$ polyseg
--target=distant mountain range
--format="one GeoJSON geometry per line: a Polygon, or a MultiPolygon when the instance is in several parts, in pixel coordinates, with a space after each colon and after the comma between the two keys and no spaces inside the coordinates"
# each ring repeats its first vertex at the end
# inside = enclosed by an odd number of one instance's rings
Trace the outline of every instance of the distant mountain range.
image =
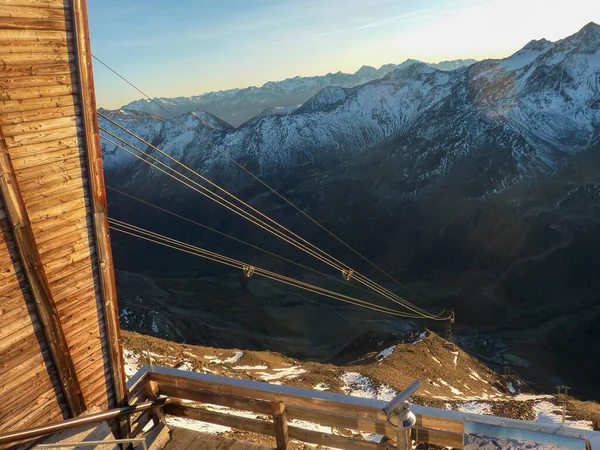
{"type": "MultiPolygon", "coordinates": [[[[368,66],[362,66],[354,75],[340,72],[327,74],[323,76],[303,77],[298,76],[280,81],[270,81],[259,87],[252,86],[242,89],[232,89],[188,97],[166,98],[155,98],[153,102],[146,99],[142,99],[131,102],[120,109],[144,112],[166,118],[172,117],[157,105],[158,103],[177,115],[189,112],[200,110],[213,114],[234,126],[238,126],[256,115],[263,115],[271,113],[277,113],[278,108],[296,106],[305,102],[323,88],[331,86],[352,87],[383,77],[394,70],[418,62],[410,59],[400,64],[385,64],[378,69],[368,66]]],[[[469,65],[477,61],[470,59],[462,60],[445,61],[428,65],[444,72],[469,65]]]]}
{"type": "MultiPolygon", "coordinates": [[[[539,357],[550,374],[600,398],[600,356],[593,346],[600,340],[600,278],[596,275],[600,262],[600,116],[600,26],[592,22],[573,35],[558,41],[534,40],[506,59],[482,61],[448,71],[417,62],[396,66],[384,76],[350,87],[335,85],[315,88],[320,81],[295,80],[296,85],[319,90],[307,100],[270,105],[271,110],[245,121],[237,128],[206,111],[189,112],[175,120],[128,109],[103,113],[230,190],[360,270],[373,271],[298,214],[288,209],[230,162],[229,157],[235,158],[401,281],[437,308],[453,306],[465,332],[493,332],[533,362],[539,357]]],[[[312,263],[251,225],[244,223],[104,141],[103,158],[108,184],[284,255],[312,263]]],[[[180,280],[186,272],[190,277],[211,274],[210,288],[197,296],[232,288],[231,281],[189,257],[157,258],[156,248],[115,235],[117,267],[133,272],[143,272],[161,284],[168,273],[180,280]]],[[[280,271],[281,265],[193,226],[182,224],[113,193],[109,193],[111,215],[280,271]]],[[[251,295],[265,295],[273,308],[286,296],[264,290],[251,295]]],[[[295,330],[299,339],[310,339],[309,327],[295,330]]],[[[124,133],[102,120],[100,125],[129,140],[124,133]]],[[[418,303],[419,298],[399,288],[399,293],[418,303]]],[[[146,282],[140,282],[135,291],[141,293],[146,282]]],[[[306,274],[287,268],[300,277],[306,274]]]]}
{"type": "MultiPolygon", "coordinates": [[[[480,161],[488,172],[472,174],[486,179],[478,184],[471,183],[475,197],[484,197],[501,191],[518,181],[557,171],[569,157],[593,146],[599,141],[598,80],[598,25],[590,24],[575,35],[555,43],[543,40],[531,42],[512,56],[502,60],[486,60],[451,71],[443,71],[421,62],[404,62],[381,78],[350,88],[334,85],[323,88],[299,106],[276,105],[236,129],[206,111],[191,112],[176,119],[165,119],[124,108],[109,113],[113,119],[124,124],[147,140],[160,143],[164,150],[196,168],[209,171],[220,166],[231,166],[225,155],[248,162],[260,174],[292,172],[297,175],[336,164],[359,155],[396,161],[408,193],[447,177],[464,162],[480,161]]],[[[335,75],[322,77],[291,79],[237,92],[225,91],[222,95],[277,90],[291,92],[334,83],[335,75]]],[[[132,157],[106,145],[105,165],[108,170],[133,164],[145,171],[132,157]]],[[[382,69],[364,68],[350,76],[343,74],[339,84],[352,84],[347,79],[371,78],[385,70],[385,65],[382,69]]]]}

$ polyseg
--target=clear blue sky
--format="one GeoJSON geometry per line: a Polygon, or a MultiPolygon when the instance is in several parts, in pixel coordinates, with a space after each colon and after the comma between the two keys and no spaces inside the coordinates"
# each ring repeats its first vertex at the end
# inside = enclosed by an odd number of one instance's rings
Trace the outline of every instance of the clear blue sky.
{"type": "MultiPolygon", "coordinates": [[[[429,62],[461,58],[483,59],[508,56],[532,39],[546,38],[556,40],[572,34],[590,21],[600,23],[600,0],[262,0],[88,0],[92,52],[154,97],[168,97],[196,95],[209,91],[262,84],[270,80],[280,80],[288,77],[318,75],[337,71],[354,72],[364,64],[378,67],[383,64],[413,58],[429,62]]],[[[142,96],[95,62],[96,91],[99,106],[115,108],[142,96]]]]}

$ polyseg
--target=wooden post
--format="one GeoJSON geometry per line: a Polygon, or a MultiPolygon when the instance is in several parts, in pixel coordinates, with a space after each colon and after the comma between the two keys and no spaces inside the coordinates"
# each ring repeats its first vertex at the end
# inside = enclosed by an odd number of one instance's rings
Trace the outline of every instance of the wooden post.
{"type": "MultiPolygon", "coordinates": [[[[159,395],[159,384],[155,381],[147,381],[144,386],[144,390],[148,399],[151,400],[156,400],[159,395]]],[[[150,410],[150,415],[152,419],[155,427],[161,423],[161,422],[165,422],[164,414],[160,408],[150,410]]]]}
{"type": "Polygon", "coordinates": [[[85,135],[85,146],[87,151],[91,198],[96,249],[98,259],[104,316],[106,325],[106,332],[113,385],[117,404],[121,406],[127,405],[127,395],[122,344],[121,340],[115,278],[108,224],[107,203],[101,154],[97,115],[88,23],[87,8],[85,0],[73,0],[72,5],[76,52],[76,64],[80,88],[79,91],[85,135]]]}
{"type": "Polygon", "coordinates": [[[14,170],[1,129],[0,130],[0,191],[7,213],[17,249],[22,263],[52,359],[57,371],[70,414],[74,417],[78,416],[87,409],[55,303],[48,282],[43,266],[37,245],[14,170]]]}
{"type": "Polygon", "coordinates": [[[273,418],[277,448],[277,450],[289,450],[290,448],[287,415],[285,405],[282,401],[272,401],[271,406],[273,414],[273,418]]]}

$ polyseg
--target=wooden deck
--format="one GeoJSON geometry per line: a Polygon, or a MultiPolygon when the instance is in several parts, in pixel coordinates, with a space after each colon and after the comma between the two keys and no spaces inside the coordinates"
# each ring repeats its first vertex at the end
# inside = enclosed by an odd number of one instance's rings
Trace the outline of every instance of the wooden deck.
{"type": "Polygon", "coordinates": [[[171,427],[171,439],[163,450],[256,450],[273,450],[272,448],[249,442],[241,441],[234,439],[226,438],[218,435],[202,433],[195,431],[181,428],[171,427]]]}

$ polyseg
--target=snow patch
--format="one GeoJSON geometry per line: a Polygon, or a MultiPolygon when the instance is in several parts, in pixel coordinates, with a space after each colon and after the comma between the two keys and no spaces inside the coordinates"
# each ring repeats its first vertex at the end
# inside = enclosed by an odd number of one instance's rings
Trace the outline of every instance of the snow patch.
{"type": "Polygon", "coordinates": [[[222,364],[226,363],[229,364],[237,362],[243,355],[243,352],[235,352],[235,354],[234,355],[230,357],[225,359],[221,359],[215,356],[204,356],[204,358],[209,360],[211,363],[218,364],[222,364]]]}
{"type": "Polygon", "coordinates": [[[518,394],[512,399],[515,400],[519,401],[538,400],[542,400],[552,398],[554,397],[552,395],[544,394],[540,395],[528,394],[518,394]]]}
{"type": "Polygon", "coordinates": [[[266,372],[257,372],[257,375],[259,375],[263,381],[270,381],[284,379],[291,379],[295,378],[299,375],[308,372],[299,366],[291,366],[293,367],[285,368],[273,369],[273,371],[277,373],[273,374],[270,374],[266,372]]]}
{"type": "Polygon", "coordinates": [[[450,389],[453,394],[458,395],[465,395],[461,391],[457,389],[450,385],[442,379],[438,379],[442,384],[450,389]]]}
{"type": "Polygon", "coordinates": [[[187,361],[184,362],[176,367],[176,369],[186,371],[194,371],[193,367],[191,362],[187,361]]]}
{"type": "Polygon", "coordinates": [[[155,321],[155,317],[153,315],[152,320],[152,324],[151,326],[153,333],[158,334],[159,334],[160,330],[158,326],[155,321]]]}
{"type": "MultiPolygon", "coordinates": [[[[537,422],[541,424],[559,426],[562,424],[562,418],[561,407],[553,404],[547,401],[543,401],[535,404],[534,409],[537,416],[537,422]]],[[[565,426],[568,427],[589,430],[593,430],[593,425],[591,421],[581,420],[573,420],[565,419],[565,426]]]]}
{"type": "Polygon", "coordinates": [[[371,442],[380,443],[384,437],[384,435],[377,434],[373,434],[361,433],[362,437],[366,440],[371,442]]]}
{"type": "Polygon", "coordinates": [[[351,396],[376,399],[385,401],[389,401],[396,395],[396,391],[387,385],[383,384],[377,388],[374,387],[372,382],[368,377],[356,372],[345,372],[340,378],[345,384],[342,388],[344,393],[351,396]]]}
{"type": "Polygon", "coordinates": [[[268,369],[268,366],[264,365],[252,366],[244,365],[246,366],[233,366],[232,368],[236,370],[263,370],[268,369]]]}
{"type": "Polygon", "coordinates": [[[394,351],[396,347],[396,345],[394,345],[390,347],[385,349],[379,353],[376,357],[377,360],[382,360],[390,356],[394,351]]]}
{"type": "Polygon", "coordinates": [[[471,401],[471,402],[462,403],[458,406],[458,410],[465,413],[474,414],[489,415],[493,415],[492,411],[491,404],[484,402],[471,401]]]}
{"type": "Polygon", "coordinates": [[[470,369],[470,373],[469,375],[472,379],[482,381],[480,382],[489,383],[484,379],[476,372],[472,369],[470,369]]]}
{"type": "Polygon", "coordinates": [[[330,389],[329,385],[325,383],[320,383],[316,385],[312,388],[315,390],[321,391],[325,391],[330,389]]]}
{"type": "Polygon", "coordinates": [[[225,363],[234,363],[238,361],[243,355],[243,352],[235,352],[235,354],[231,357],[224,360],[225,363]]]}
{"type": "Polygon", "coordinates": [[[172,416],[166,416],[166,424],[170,426],[175,427],[183,428],[203,433],[207,433],[212,434],[226,432],[231,430],[231,428],[224,426],[202,422],[195,420],[183,418],[172,416]]]}
{"type": "Polygon", "coordinates": [[[418,339],[413,342],[412,344],[415,345],[423,341],[427,334],[428,333],[424,331],[419,335],[418,339]]]}
{"type": "Polygon", "coordinates": [[[134,352],[130,350],[124,349],[123,355],[124,355],[125,364],[124,369],[125,367],[125,374],[127,379],[131,378],[139,369],[140,362],[139,360],[139,356],[134,353],[134,352]]]}
{"type": "Polygon", "coordinates": [[[129,324],[130,322],[133,318],[133,313],[128,310],[125,308],[123,308],[121,312],[121,320],[122,318],[125,323],[125,324],[129,324]]]}
{"type": "Polygon", "coordinates": [[[433,355],[431,356],[433,360],[439,364],[439,365],[443,367],[442,363],[434,356],[433,355]]]}
{"type": "Polygon", "coordinates": [[[303,429],[311,430],[329,434],[333,434],[332,431],[333,431],[331,427],[329,427],[314,423],[296,419],[289,420],[290,425],[296,426],[303,429]]]}
{"type": "Polygon", "coordinates": [[[439,384],[434,381],[430,379],[426,380],[431,384],[436,387],[442,387],[439,384]]]}
{"type": "Polygon", "coordinates": [[[459,353],[458,351],[454,352],[451,351],[451,352],[454,356],[453,361],[454,366],[457,366],[458,359],[459,353]]]}

